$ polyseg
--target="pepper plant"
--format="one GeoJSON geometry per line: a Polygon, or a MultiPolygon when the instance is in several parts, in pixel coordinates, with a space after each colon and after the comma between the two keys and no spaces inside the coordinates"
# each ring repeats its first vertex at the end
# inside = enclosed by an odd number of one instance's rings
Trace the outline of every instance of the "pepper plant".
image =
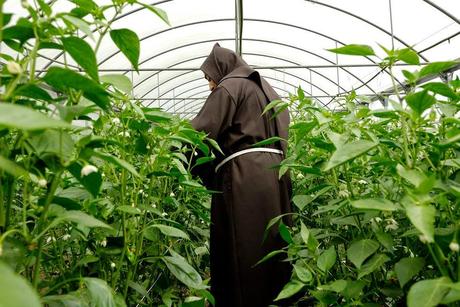
{"type": "Polygon", "coordinates": [[[139,7],[150,11],[169,25],[167,14],[160,9],[136,0],[121,0],[105,1],[103,5],[91,0],[70,0],[71,11],[55,11],[56,1],[21,1],[29,17],[18,18],[12,13],[4,13],[2,0],[0,6],[1,77],[0,132],[0,303],[9,306],[68,306],[140,306],[205,305],[205,300],[214,301],[208,290],[209,192],[190,176],[191,168],[214,159],[210,148],[218,149],[216,143],[192,129],[188,122],[153,108],[146,108],[133,98],[131,80],[122,74],[99,74],[96,58],[101,42],[108,35],[137,71],[140,52],[138,36],[132,30],[115,28],[117,18],[128,7],[139,7]],[[37,61],[46,49],[54,49],[63,54],[62,62],[56,61],[44,71],[37,71],[37,61]]]}
{"type": "MultiPolygon", "coordinates": [[[[353,92],[341,101],[342,108],[332,111],[320,106],[307,97],[301,89],[287,102],[275,101],[271,107],[285,108],[290,107],[296,111],[290,131],[290,152],[280,167],[280,175],[290,170],[295,185],[293,201],[295,207],[293,228],[279,223],[280,232],[288,244],[287,248],[268,254],[266,258],[282,253],[292,264],[292,278],[276,299],[292,297],[322,306],[348,306],[377,304],[381,306],[435,306],[460,301],[459,215],[460,195],[460,80],[421,83],[425,78],[437,76],[459,63],[452,61],[431,63],[415,71],[403,71],[407,85],[402,92],[393,77],[393,65],[399,61],[414,65],[420,65],[418,55],[412,49],[389,50],[382,47],[386,57],[380,58],[381,66],[391,73],[394,89],[387,99],[389,107],[380,109],[369,109],[369,98],[358,96],[353,92]]],[[[364,45],[349,45],[330,50],[335,53],[359,56],[377,57],[371,47],[364,45]]],[[[277,224],[278,218],[272,221],[269,226],[277,224]]]]}

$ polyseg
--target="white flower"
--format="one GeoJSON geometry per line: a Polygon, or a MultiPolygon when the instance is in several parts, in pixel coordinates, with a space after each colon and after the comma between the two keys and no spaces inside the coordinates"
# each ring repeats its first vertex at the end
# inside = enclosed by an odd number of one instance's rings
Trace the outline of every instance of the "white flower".
{"type": "Polygon", "coordinates": [[[170,195],[170,197],[174,197],[175,196],[174,192],[171,192],[170,195]]]}
{"type": "Polygon", "coordinates": [[[124,137],[130,137],[130,136],[129,132],[125,131],[123,132],[121,132],[117,135],[124,137]]]}
{"type": "Polygon", "coordinates": [[[25,9],[29,8],[30,6],[27,0],[22,0],[21,3],[22,7],[25,9]]]}
{"type": "Polygon", "coordinates": [[[164,212],[162,214],[163,218],[164,217],[168,215],[168,213],[164,212]]]}
{"type": "Polygon", "coordinates": [[[101,240],[101,245],[102,247],[106,247],[107,243],[106,239],[105,238],[102,242],[101,240]]]}
{"type": "Polygon", "coordinates": [[[62,238],[62,240],[66,241],[66,240],[70,239],[71,235],[69,234],[65,234],[62,238]]]}
{"type": "Polygon", "coordinates": [[[358,183],[361,184],[365,185],[369,183],[368,182],[364,180],[359,180],[358,183]]]}
{"type": "Polygon", "coordinates": [[[399,227],[397,221],[392,218],[388,218],[390,219],[386,219],[387,223],[388,223],[385,227],[385,231],[392,230],[397,230],[399,227]]]}
{"type": "Polygon", "coordinates": [[[88,175],[94,172],[97,172],[98,170],[96,166],[87,164],[89,165],[85,165],[81,170],[81,177],[87,176],[88,175]]]}
{"type": "Polygon", "coordinates": [[[198,154],[195,150],[194,155],[195,156],[199,155],[198,154]]]}
{"type": "Polygon", "coordinates": [[[152,207],[155,208],[156,208],[156,204],[152,204],[152,207]]]}
{"type": "Polygon", "coordinates": [[[340,190],[338,193],[339,196],[344,198],[348,198],[350,195],[348,191],[346,190],[340,190]]]}
{"type": "Polygon", "coordinates": [[[111,261],[110,266],[112,269],[116,267],[116,265],[113,261],[112,263],[111,261]]]}
{"type": "Polygon", "coordinates": [[[47,186],[47,182],[46,179],[42,179],[44,178],[38,180],[38,186],[43,188],[47,186]]]}
{"type": "Polygon", "coordinates": [[[429,239],[426,235],[421,235],[423,234],[419,235],[419,239],[422,243],[426,243],[430,240],[429,239]]]}
{"type": "Polygon", "coordinates": [[[378,223],[382,222],[382,218],[378,217],[374,217],[376,218],[373,218],[374,222],[378,223]]]}
{"type": "Polygon", "coordinates": [[[7,69],[10,73],[14,75],[23,73],[22,72],[22,68],[18,63],[13,61],[9,61],[7,64],[7,69]]]}
{"type": "Polygon", "coordinates": [[[449,244],[449,248],[452,250],[450,251],[457,252],[460,250],[460,247],[458,243],[454,241],[449,244]]]}
{"type": "Polygon", "coordinates": [[[151,148],[150,145],[146,145],[146,149],[150,149],[151,148]]]}
{"type": "Polygon", "coordinates": [[[114,118],[113,117],[112,122],[114,125],[119,125],[120,123],[120,119],[118,118],[114,118]]]}

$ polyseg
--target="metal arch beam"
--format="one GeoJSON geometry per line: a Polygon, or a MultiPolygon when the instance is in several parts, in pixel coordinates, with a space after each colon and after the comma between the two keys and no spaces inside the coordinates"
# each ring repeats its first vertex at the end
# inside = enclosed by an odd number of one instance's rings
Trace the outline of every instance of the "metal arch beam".
{"type": "MultiPolygon", "coordinates": [[[[288,82],[274,78],[265,76],[263,77],[269,79],[286,84],[293,87],[294,88],[296,88],[296,86],[288,82]]],[[[193,88],[191,88],[178,94],[178,96],[182,95],[191,91],[195,89],[201,87],[206,86],[208,85],[204,84],[193,88]]],[[[203,79],[201,78],[197,79],[191,80],[181,85],[184,85],[203,79]]],[[[164,95],[170,92],[175,89],[175,88],[164,93],[160,96],[157,98],[160,98],[164,95]]],[[[160,104],[160,107],[164,106],[160,104]]],[[[284,91],[288,93],[290,92],[286,91],[284,91]]],[[[312,94],[310,93],[306,92],[308,93],[306,94],[312,94]]],[[[151,104],[148,104],[147,107],[151,104]]],[[[179,97],[178,99],[180,99],[179,97]]]]}
{"type": "MultiPolygon", "coordinates": [[[[249,18],[243,20],[250,21],[270,23],[290,27],[316,34],[317,35],[326,38],[342,45],[346,45],[344,43],[332,37],[316,31],[298,26],[285,23],[281,22],[274,21],[261,19],[255,19],[249,18]]],[[[200,21],[182,25],[174,27],[151,34],[144,37],[140,39],[142,41],[162,33],[184,27],[212,22],[229,21],[233,21],[233,19],[223,18],[224,19],[206,20],[200,21]]],[[[146,62],[158,56],[177,49],[188,46],[195,45],[192,43],[170,49],[168,51],[159,53],[139,63],[141,65],[146,62]]],[[[116,51],[105,59],[104,59],[98,64],[102,64],[109,59],[122,51],[116,51]]],[[[343,68],[341,68],[351,75],[359,81],[363,83],[360,79],[343,68]]],[[[314,53],[298,48],[302,50],[315,56],[322,58],[322,57],[314,53]]],[[[297,47],[292,46],[285,44],[278,43],[271,41],[271,43],[278,44],[295,48],[297,47]]],[[[374,64],[377,63],[368,57],[365,57],[374,64]]],[[[208,40],[207,42],[218,41],[216,40],[208,40]]],[[[396,80],[400,85],[401,83],[397,78],[396,80]]],[[[330,63],[335,64],[331,61],[325,60],[330,63]]],[[[368,87],[368,88],[375,93],[372,89],[368,87]]],[[[385,72],[389,74],[389,72],[385,70],[385,72]]]]}
{"type": "MultiPolygon", "coordinates": [[[[286,74],[299,79],[312,86],[316,88],[325,94],[331,95],[318,86],[294,74],[283,71],[276,69],[272,69],[272,70],[286,74]]],[[[265,55],[256,53],[242,53],[245,55],[251,55],[271,58],[284,61],[296,65],[301,65],[297,63],[289,60],[284,59],[274,56],[265,55]]],[[[322,74],[312,69],[308,69],[310,70],[328,81],[335,85],[340,87],[343,91],[347,91],[334,81],[322,74]]],[[[167,68],[171,68],[174,66],[198,59],[206,57],[207,56],[201,56],[182,61],[174,64],[167,68]]],[[[134,89],[139,85],[150,78],[159,74],[159,72],[157,72],[139,82],[133,87],[134,89]]],[[[167,81],[165,81],[153,88],[148,92],[144,94],[141,98],[145,97],[148,93],[152,92],[167,81]]],[[[176,78],[183,75],[183,74],[172,78],[170,79],[176,78]]]]}
{"type": "MultiPolygon", "coordinates": [[[[198,106],[200,106],[201,102],[202,101],[197,101],[199,102],[195,102],[186,106],[188,107],[183,109],[184,112],[189,111],[194,108],[198,106]]],[[[275,86],[272,87],[274,88],[284,92],[289,93],[289,92],[283,89],[279,88],[275,86]]],[[[197,93],[193,95],[189,97],[189,98],[199,94],[201,93],[197,93]]]]}
{"type": "MultiPolygon", "coordinates": [[[[275,80],[275,81],[287,84],[295,88],[296,88],[296,86],[290,83],[275,78],[269,77],[264,76],[264,78],[275,80]]],[[[202,78],[198,78],[196,79],[190,80],[185,83],[181,84],[181,86],[184,85],[200,80],[202,80],[202,78]]],[[[161,98],[166,94],[178,88],[176,87],[165,92],[161,95],[156,98],[161,98]]],[[[182,95],[185,92],[181,92],[178,96],[182,95]]],[[[208,85],[204,84],[200,86],[206,86],[208,85]]],[[[310,93],[306,92],[309,94],[312,94],[310,93]]],[[[141,97],[139,98],[143,98],[145,97],[141,97]]]]}
{"type": "MultiPolygon", "coordinates": [[[[263,76],[264,78],[274,80],[274,81],[283,83],[288,85],[294,88],[296,88],[296,86],[288,82],[274,78],[265,76],[263,76]]],[[[182,92],[177,95],[178,96],[182,95],[197,88],[205,86],[209,86],[205,84],[206,85],[201,85],[187,90],[182,92]]],[[[190,83],[201,79],[195,79],[197,80],[192,80],[189,82],[187,83],[190,83]]],[[[307,92],[308,95],[311,95],[311,93],[307,92]]],[[[162,97],[161,95],[159,98],[162,97]]],[[[172,90],[168,91],[169,92],[172,90]]],[[[162,106],[161,104],[160,107],[162,106]]],[[[185,84],[187,84],[186,82],[185,84]]]]}
{"type": "MultiPolygon", "coordinates": [[[[391,37],[392,37],[401,43],[405,46],[409,48],[411,48],[411,46],[400,38],[388,31],[383,28],[364,18],[345,10],[332,5],[313,0],[305,0],[306,2],[310,2],[319,5],[327,7],[345,14],[360,20],[383,32],[391,37]]],[[[426,58],[421,55],[420,56],[421,58],[428,62],[426,58]]]]}
{"type": "MultiPolygon", "coordinates": [[[[313,86],[325,94],[330,95],[326,91],[306,80],[294,74],[283,71],[276,69],[272,69],[272,70],[284,73],[299,79],[313,86]]],[[[242,53],[245,55],[252,55],[271,58],[279,60],[282,60],[295,65],[300,65],[300,64],[288,60],[273,56],[266,55],[255,53],[242,53]]],[[[308,69],[325,79],[332,83],[336,86],[340,86],[339,84],[322,74],[312,69],[308,69]]],[[[198,59],[206,57],[207,56],[200,56],[194,58],[182,61],[169,66],[168,68],[172,68],[174,66],[198,59]]],[[[134,89],[141,84],[151,78],[159,74],[159,72],[155,72],[155,73],[145,78],[133,86],[134,89]]],[[[153,91],[163,84],[168,81],[165,81],[151,89],[150,91],[144,94],[141,98],[146,97],[144,96],[153,91]]],[[[184,74],[168,79],[170,80],[183,75],[184,74]]],[[[347,91],[344,88],[340,87],[343,91],[347,91]]]]}
{"type": "MultiPolygon", "coordinates": [[[[125,17],[142,10],[146,9],[145,7],[141,7],[137,9],[135,9],[133,10],[121,15],[118,17],[113,20],[116,21],[117,21],[125,17]]],[[[53,60],[49,59],[51,61],[50,62],[46,64],[42,70],[46,71],[47,68],[56,60],[63,55],[64,51],[63,51],[56,55],[53,60]]],[[[167,3],[167,2],[171,2],[174,0],[164,0],[156,2],[149,4],[153,6],[160,4],[167,3]]],[[[96,29],[92,31],[92,33],[96,32],[99,28],[96,28],[96,29]]],[[[88,35],[84,35],[83,38],[86,38],[87,36],[88,35]]],[[[38,75],[40,75],[41,71],[38,75]]]]}
{"type": "MultiPolygon", "coordinates": [[[[291,48],[310,54],[319,58],[331,64],[335,64],[335,63],[313,52],[297,47],[282,43],[265,40],[257,39],[246,39],[244,40],[251,41],[261,42],[278,45],[291,48]]],[[[190,43],[173,48],[166,51],[153,56],[146,60],[144,62],[154,58],[165,53],[173,51],[182,48],[204,43],[213,42],[217,40],[206,40],[202,41],[190,43]]],[[[339,68],[355,78],[357,80],[364,84],[364,81],[359,78],[348,70],[340,66],[339,68]]],[[[366,86],[369,90],[375,94],[377,93],[370,87],[367,84],[366,86]]],[[[231,38],[224,39],[220,39],[219,41],[225,41],[234,40],[231,38]]],[[[146,78],[147,79],[157,74],[157,73],[153,74],[153,75],[146,78]]]]}
{"type": "Polygon", "coordinates": [[[450,18],[458,24],[460,25],[460,20],[453,15],[448,12],[436,4],[429,0],[422,0],[426,3],[435,8],[450,18]]]}
{"type": "MultiPolygon", "coordinates": [[[[308,84],[310,84],[322,92],[327,95],[331,95],[330,94],[321,88],[314,84],[300,77],[290,73],[276,69],[272,69],[272,70],[286,74],[303,81],[307,83],[308,84]]],[[[185,75],[185,74],[192,73],[192,71],[191,71],[178,75],[177,75],[165,81],[164,81],[151,89],[142,95],[140,98],[143,98],[150,93],[154,91],[159,87],[170,81],[185,75]]],[[[312,70],[314,72],[330,82],[335,85],[340,87],[343,91],[347,91],[335,82],[322,74],[312,70]]],[[[186,61],[183,61],[179,63],[172,65],[173,66],[189,61],[191,61],[202,57],[198,57],[196,58],[190,59],[186,61]]],[[[134,88],[141,83],[147,79],[147,78],[138,83],[134,88]]],[[[273,56],[261,55],[259,56],[271,57],[273,56]]],[[[164,95],[166,93],[163,93],[160,97],[164,95]]],[[[281,58],[273,57],[274,58],[280,59],[281,58]]],[[[259,55],[257,54],[250,54],[253,55],[259,55]]],[[[157,73],[154,74],[157,75],[157,73]]],[[[193,80],[194,81],[197,79],[193,80]]]]}

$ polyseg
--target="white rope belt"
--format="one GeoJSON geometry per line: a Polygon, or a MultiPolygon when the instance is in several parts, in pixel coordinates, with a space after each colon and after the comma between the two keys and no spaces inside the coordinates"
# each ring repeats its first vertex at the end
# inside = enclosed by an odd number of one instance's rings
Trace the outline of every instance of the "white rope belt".
{"type": "Polygon", "coordinates": [[[283,155],[283,151],[278,149],[268,148],[251,148],[243,150],[234,153],[223,160],[215,167],[216,174],[220,167],[221,167],[226,163],[235,158],[244,154],[245,154],[253,152],[266,152],[279,154],[283,155]]]}

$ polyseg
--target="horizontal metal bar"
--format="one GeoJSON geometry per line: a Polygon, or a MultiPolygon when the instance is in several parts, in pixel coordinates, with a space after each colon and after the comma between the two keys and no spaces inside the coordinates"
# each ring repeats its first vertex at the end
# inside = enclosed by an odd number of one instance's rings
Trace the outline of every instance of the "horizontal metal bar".
{"type": "MultiPolygon", "coordinates": [[[[157,98],[151,97],[153,98],[131,98],[131,100],[148,101],[169,101],[173,100],[177,101],[192,100],[199,100],[206,99],[206,97],[202,98],[197,98],[193,97],[189,98],[171,97],[167,98],[163,97],[161,98],[157,98]]],[[[311,95],[306,95],[307,98],[333,98],[346,97],[346,95],[317,95],[309,96],[311,95]]],[[[375,96],[375,94],[358,94],[358,96],[375,96]]],[[[279,98],[283,99],[289,99],[289,97],[285,96],[279,98]]]]}
{"type": "MultiPolygon", "coordinates": [[[[309,69],[332,68],[350,68],[373,67],[380,67],[380,64],[340,64],[336,65],[332,64],[328,64],[324,65],[299,65],[291,66],[293,65],[281,66],[250,66],[256,69],[309,69]]],[[[139,68],[138,72],[148,71],[146,72],[155,71],[198,71],[201,69],[198,67],[187,67],[185,68],[139,68]]],[[[129,71],[137,72],[133,69],[128,69],[115,68],[111,69],[99,69],[99,72],[109,72],[129,71]]],[[[392,66],[418,66],[404,63],[397,63],[392,66]]],[[[430,64],[430,62],[423,62],[418,65],[426,65],[430,64]]],[[[46,70],[35,70],[38,72],[46,72],[46,70]]],[[[83,71],[80,68],[79,71],[83,71]]]]}

